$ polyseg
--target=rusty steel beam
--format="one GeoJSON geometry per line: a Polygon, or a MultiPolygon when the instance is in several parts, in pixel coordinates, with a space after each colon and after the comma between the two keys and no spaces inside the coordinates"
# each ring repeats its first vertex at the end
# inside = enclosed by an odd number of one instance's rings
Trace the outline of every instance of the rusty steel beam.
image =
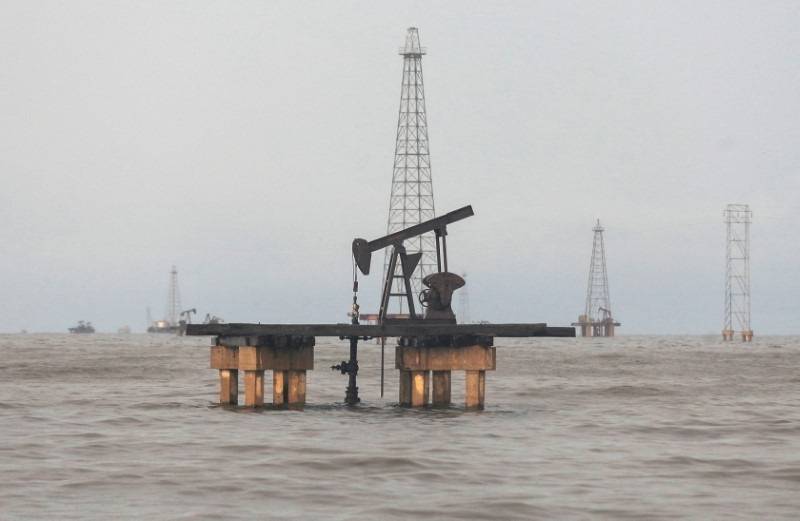
{"type": "Polygon", "coordinates": [[[363,324],[272,324],[229,323],[227,324],[188,324],[186,335],[199,336],[232,336],[293,335],[329,337],[387,337],[441,335],[480,335],[496,337],[575,337],[574,327],[548,327],[545,323],[517,324],[428,324],[421,323],[373,325],[363,324]]]}

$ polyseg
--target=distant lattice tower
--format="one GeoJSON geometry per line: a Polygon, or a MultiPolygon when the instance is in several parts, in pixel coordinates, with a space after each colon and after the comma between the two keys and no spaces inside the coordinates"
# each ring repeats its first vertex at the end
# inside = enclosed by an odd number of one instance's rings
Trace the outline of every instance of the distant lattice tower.
{"type": "Polygon", "coordinates": [[[177,277],[177,269],[173,265],[170,274],[170,284],[167,296],[167,300],[165,308],[165,315],[164,320],[171,325],[177,325],[180,316],[181,308],[181,303],[180,294],[177,277]]]}
{"type": "MultiPolygon", "coordinates": [[[[435,217],[422,68],[421,60],[426,51],[420,44],[417,27],[408,29],[405,45],[399,51],[404,63],[389,213],[387,235],[435,217]]],[[[437,270],[435,232],[430,232],[408,240],[404,244],[408,253],[422,252],[422,257],[410,281],[414,299],[422,291],[421,279],[437,270]]],[[[405,292],[401,266],[398,262],[393,278],[392,302],[397,302],[399,315],[408,311],[403,308],[405,292]]],[[[387,249],[384,267],[384,274],[388,269],[391,251],[387,249]]]]}
{"type": "Polygon", "coordinates": [[[593,229],[594,235],[592,254],[590,264],[588,286],[584,314],[579,316],[578,322],[571,325],[581,327],[581,336],[596,336],[613,337],[615,328],[622,324],[614,321],[611,310],[603,235],[603,229],[598,219],[596,225],[593,229]]]}
{"type": "Polygon", "coordinates": [[[736,204],[728,204],[724,212],[726,227],[726,274],[725,297],[725,324],[722,334],[724,340],[728,341],[732,340],[734,332],[734,318],[741,332],[742,340],[746,342],[752,340],[753,334],[750,321],[749,239],[749,230],[752,217],[752,213],[748,205],[736,204]]]}

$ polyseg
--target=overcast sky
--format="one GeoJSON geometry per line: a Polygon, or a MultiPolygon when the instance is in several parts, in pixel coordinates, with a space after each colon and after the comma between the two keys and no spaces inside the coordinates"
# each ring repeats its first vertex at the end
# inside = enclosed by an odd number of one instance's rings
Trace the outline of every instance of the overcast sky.
{"type": "MultiPolygon", "coordinates": [[[[171,265],[178,268],[183,308],[218,315],[230,322],[345,322],[352,295],[351,240],[357,236],[371,240],[386,233],[402,69],[399,51],[409,26],[416,26],[428,53],[423,60],[435,202],[438,215],[472,203],[476,216],[448,227],[450,271],[467,272],[471,317],[496,322],[541,322],[567,326],[583,312],[595,220],[603,223],[612,309],[623,333],[720,333],[724,319],[725,233],[722,212],[728,203],[750,204],[755,218],[751,231],[752,327],[756,335],[798,333],[800,289],[800,3],[752,1],[488,2],[58,1],[4,0],[0,5],[0,332],[63,332],[82,319],[105,333],[126,325],[142,333],[148,306],[156,319],[164,315],[171,265]]],[[[376,312],[381,274],[361,278],[361,310],[376,312]]]]}

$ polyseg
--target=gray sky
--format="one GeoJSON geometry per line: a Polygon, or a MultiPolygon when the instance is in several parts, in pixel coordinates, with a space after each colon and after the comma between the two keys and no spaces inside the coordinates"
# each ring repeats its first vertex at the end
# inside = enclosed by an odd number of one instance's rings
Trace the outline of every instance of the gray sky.
{"type": "MultiPolygon", "coordinates": [[[[64,331],[79,320],[91,320],[100,332],[124,326],[143,332],[147,306],[156,318],[163,316],[171,265],[178,267],[183,306],[238,322],[345,322],[351,298],[350,242],[356,237],[372,239],[385,235],[402,71],[401,47],[408,26],[417,26],[428,55],[423,59],[435,200],[438,214],[472,203],[476,216],[448,227],[450,271],[467,273],[472,318],[501,322],[533,321],[566,326],[583,311],[595,219],[604,225],[612,308],[625,333],[719,333],[723,326],[725,231],[721,214],[728,203],[750,204],[755,216],[751,234],[752,326],[757,335],[798,333],[800,226],[800,2],[303,2],[21,1],[0,2],[0,243],[0,332],[64,331]]],[[[375,311],[379,295],[379,273],[361,279],[361,310],[375,311]]]]}

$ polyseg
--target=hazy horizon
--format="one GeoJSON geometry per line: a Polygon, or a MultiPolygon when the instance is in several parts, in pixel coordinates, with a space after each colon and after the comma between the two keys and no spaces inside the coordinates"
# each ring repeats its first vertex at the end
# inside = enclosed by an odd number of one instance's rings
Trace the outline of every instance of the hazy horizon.
{"type": "MultiPolygon", "coordinates": [[[[177,266],[183,309],[197,308],[196,322],[209,313],[230,322],[321,323],[346,321],[352,295],[351,239],[373,239],[386,234],[402,67],[398,51],[410,26],[417,27],[427,53],[423,62],[435,204],[439,215],[471,203],[475,216],[447,227],[450,271],[467,274],[471,319],[567,326],[583,313],[595,220],[603,224],[612,311],[622,325],[616,334],[720,334],[724,319],[725,231],[722,214],[728,203],[751,205],[751,323],[756,336],[798,334],[791,300],[800,294],[800,278],[795,270],[800,249],[800,150],[800,4],[793,2],[666,3],[618,2],[408,2],[385,4],[350,2],[70,2],[9,0],[0,4],[0,138],[5,145],[0,161],[2,231],[0,332],[65,332],[82,319],[102,333],[126,326],[142,333],[148,306],[154,319],[163,316],[171,266],[177,266]]],[[[380,292],[380,269],[360,279],[359,301],[364,312],[375,312],[380,292]]]]}

